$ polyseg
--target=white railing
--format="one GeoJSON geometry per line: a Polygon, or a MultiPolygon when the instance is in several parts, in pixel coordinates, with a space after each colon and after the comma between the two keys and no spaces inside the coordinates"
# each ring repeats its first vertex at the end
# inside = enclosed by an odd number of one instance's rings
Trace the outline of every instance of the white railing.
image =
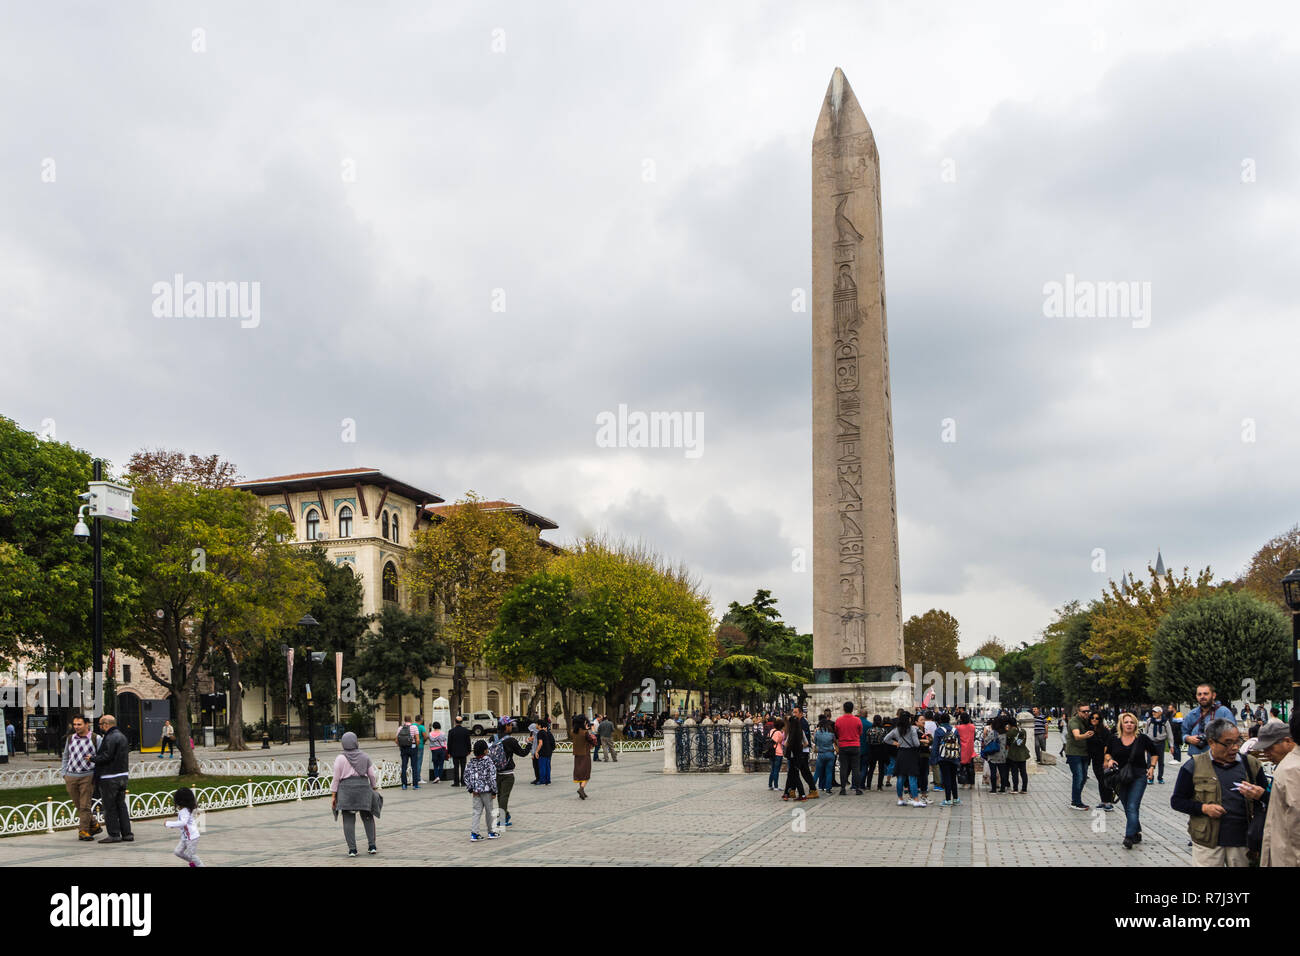
{"type": "MultiPolygon", "coordinates": [[[[261,804],[309,799],[329,794],[333,774],[331,768],[319,776],[316,789],[309,788],[306,776],[286,777],[279,780],[201,787],[194,791],[201,811],[251,807],[261,804]]],[[[70,800],[56,801],[50,799],[42,803],[0,808],[0,835],[42,832],[76,828],[79,823],[76,807],[70,800]]],[[[131,820],[174,816],[171,791],[158,791],[126,795],[131,820]]],[[[379,763],[380,788],[399,784],[400,766],[391,760],[379,763]]],[[[102,824],[103,817],[98,799],[91,804],[95,819],[102,824]]],[[[242,761],[216,761],[213,763],[246,763],[242,761]]]]}
{"type": "MultiPolygon", "coordinates": [[[[307,758],[296,760],[261,758],[204,759],[199,761],[200,773],[216,775],[267,775],[305,775],[307,771],[307,758]]],[[[64,783],[60,765],[46,767],[0,772],[0,789],[55,785],[64,783]]],[[[136,779],[173,777],[178,775],[179,760],[137,762],[130,766],[130,776],[136,779]]],[[[318,761],[323,764],[327,760],[323,756],[318,761]]]]}
{"type": "MultiPolygon", "coordinates": [[[[657,752],[663,750],[664,743],[663,738],[651,738],[614,741],[614,747],[619,753],[630,752],[657,752]]],[[[572,754],[572,741],[565,740],[556,742],[555,753],[572,754]]]]}

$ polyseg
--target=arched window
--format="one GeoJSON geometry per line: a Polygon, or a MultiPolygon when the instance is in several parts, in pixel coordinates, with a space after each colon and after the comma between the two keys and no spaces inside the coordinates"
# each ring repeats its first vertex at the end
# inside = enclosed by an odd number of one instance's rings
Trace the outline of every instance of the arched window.
{"type": "Polygon", "coordinates": [[[345,505],[340,510],[338,514],[339,528],[339,538],[347,538],[352,536],[352,531],[353,515],[350,507],[345,505]]]}
{"type": "Polygon", "coordinates": [[[382,580],[382,596],[384,601],[397,603],[398,599],[398,594],[397,571],[395,565],[390,561],[384,565],[382,580]]]}
{"type": "Polygon", "coordinates": [[[392,535],[391,540],[397,542],[400,540],[399,535],[399,518],[396,512],[392,517],[391,527],[392,535]]]}
{"type": "Polygon", "coordinates": [[[341,566],[351,575],[355,576],[355,572],[352,566],[352,562],[344,561],[341,566]]]}
{"type": "Polygon", "coordinates": [[[383,538],[387,539],[389,536],[389,521],[387,512],[384,512],[381,518],[381,533],[383,538]]]}
{"type": "Polygon", "coordinates": [[[498,691],[494,690],[489,690],[487,697],[487,710],[497,716],[501,716],[500,711],[500,699],[498,691]]]}
{"type": "Polygon", "coordinates": [[[311,509],[306,516],[307,540],[315,540],[318,538],[319,524],[319,514],[315,509],[311,509]]]}

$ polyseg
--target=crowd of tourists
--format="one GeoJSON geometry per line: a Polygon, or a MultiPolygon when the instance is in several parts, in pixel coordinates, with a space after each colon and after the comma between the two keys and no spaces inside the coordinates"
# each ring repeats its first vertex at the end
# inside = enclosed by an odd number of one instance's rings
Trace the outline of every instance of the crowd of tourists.
{"type": "Polygon", "coordinates": [[[1254,859],[1267,866],[1300,866],[1300,753],[1295,753],[1295,741],[1300,732],[1300,715],[1293,714],[1289,725],[1281,720],[1277,710],[1244,704],[1238,714],[1219,701],[1214,685],[1204,682],[1196,688],[1196,705],[1183,712],[1171,704],[1119,712],[1083,703],[1068,720],[1062,719],[1062,749],[1072,774],[1070,809],[1087,812],[1094,808],[1083,799],[1090,768],[1096,782],[1099,811],[1112,812],[1117,802],[1127,818],[1122,845],[1129,850],[1142,842],[1141,807],[1148,785],[1166,784],[1166,750],[1179,768],[1169,800],[1171,808],[1188,816],[1189,843],[1196,866],[1248,866],[1254,859]]]}
{"type": "MultiPolygon", "coordinates": [[[[1300,866],[1300,713],[1284,724],[1275,710],[1244,706],[1238,715],[1219,701],[1214,687],[1206,682],[1196,687],[1196,705],[1183,712],[1172,704],[1121,709],[1081,702],[1071,715],[1034,707],[1032,725],[1008,711],[977,716],[964,710],[900,709],[891,715],[854,713],[854,703],[810,717],[797,705],[784,714],[717,713],[716,718],[753,720],[755,752],[769,761],[768,788],[792,802],[891,789],[898,805],[923,809],[942,790],[941,808],[959,807],[979,778],[989,794],[1026,794],[1029,788],[1028,761],[1046,753],[1049,724],[1056,723],[1071,777],[1070,809],[1093,811],[1083,800],[1091,771],[1101,812],[1124,811],[1124,849],[1142,844],[1141,808],[1148,786],[1165,784],[1167,762],[1178,767],[1169,799],[1171,808],[1188,816],[1188,845],[1197,866],[1300,866]]],[[[419,788],[425,749],[430,761],[429,782],[464,789],[470,797],[470,840],[496,839],[513,824],[510,804],[518,760],[530,759],[534,786],[550,786],[557,743],[550,721],[542,716],[529,724],[525,743],[505,717],[490,738],[474,741],[461,719],[449,729],[404,717],[395,737],[401,760],[401,789],[419,788]]],[[[63,749],[62,774],[79,816],[78,839],[112,844],[135,840],[126,798],[129,746],[112,715],[103,715],[96,735],[88,719],[77,715],[63,749]],[[103,827],[91,812],[95,792],[101,797],[103,827]]],[[[345,733],[333,765],[331,806],[341,820],[349,856],[357,856],[356,817],[361,817],[369,854],[377,854],[376,823],[382,812],[378,770],[353,733],[345,733]]],[[[577,799],[587,801],[593,762],[618,760],[614,723],[607,715],[577,716],[567,725],[577,799]]],[[[178,816],[166,825],[181,832],[174,854],[191,866],[202,866],[197,855],[199,807],[191,790],[180,788],[172,797],[178,816]]],[[[624,737],[657,733],[663,719],[645,715],[624,724],[624,737]]]]}
{"type": "Polygon", "coordinates": [[[1059,710],[1032,708],[1032,726],[1007,710],[978,720],[960,706],[949,711],[898,709],[893,715],[855,714],[853,702],[844,702],[841,715],[827,710],[811,718],[797,705],[786,714],[766,714],[755,725],[755,748],[769,763],[768,788],[788,801],[806,801],[829,795],[863,794],[892,788],[898,806],[925,808],[942,789],[941,808],[962,806],[961,790],[976,787],[977,770],[989,794],[1027,794],[1029,761],[1046,753],[1049,724],[1056,722],[1071,775],[1071,810],[1093,811],[1083,799],[1090,769],[1097,785],[1099,811],[1122,810],[1126,818],[1122,846],[1129,851],[1142,842],[1141,806],[1148,786],[1165,784],[1167,751],[1178,770],[1169,799],[1171,808],[1188,816],[1189,846],[1197,866],[1244,866],[1255,860],[1265,866],[1300,866],[1300,751],[1295,750],[1300,715],[1293,715],[1289,725],[1262,707],[1243,706],[1239,716],[1219,702],[1212,684],[1196,688],[1197,705],[1183,712],[1172,705],[1151,705],[1127,710],[1082,703],[1069,718],[1059,710]]]}
{"type": "Polygon", "coordinates": [[[926,807],[931,789],[944,792],[940,807],[961,806],[960,790],[974,788],[976,751],[985,757],[990,792],[1028,792],[1027,763],[1029,755],[1027,736],[1011,713],[998,714],[980,728],[962,706],[949,711],[923,710],[913,713],[901,708],[892,715],[855,715],[853,702],[844,702],[842,715],[834,716],[828,709],[816,718],[816,730],[798,705],[786,716],[766,714],[756,726],[756,750],[771,762],[767,788],[781,792],[783,800],[804,801],[833,793],[863,795],[873,788],[881,792],[892,786],[899,806],[926,807]],[[786,771],[785,784],[780,783],[783,766],[786,771]]]}

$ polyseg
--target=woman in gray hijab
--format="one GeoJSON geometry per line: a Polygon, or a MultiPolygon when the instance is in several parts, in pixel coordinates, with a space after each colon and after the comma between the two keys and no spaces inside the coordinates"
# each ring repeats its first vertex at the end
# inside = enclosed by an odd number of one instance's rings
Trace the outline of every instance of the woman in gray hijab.
{"type": "Polygon", "coordinates": [[[368,755],[359,749],[356,733],[348,732],[342,736],[343,751],[334,762],[331,789],[333,793],[332,808],[337,819],[339,812],[343,812],[343,826],[349,857],[357,857],[355,834],[356,816],[360,812],[368,843],[368,852],[372,855],[377,852],[375,819],[381,814],[382,798],[378,790],[378,772],[368,755]]]}

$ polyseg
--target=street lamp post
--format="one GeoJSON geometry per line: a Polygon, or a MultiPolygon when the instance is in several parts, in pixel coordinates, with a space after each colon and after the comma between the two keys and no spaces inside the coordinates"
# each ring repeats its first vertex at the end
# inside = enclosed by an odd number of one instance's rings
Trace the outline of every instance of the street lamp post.
{"type": "MultiPolygon", "coordinates": [[[[291,700],[291,673],[287,678],[286,701],[286,709],[284,725],[284,745],[290,745],[290,716],[292,703],[291,700]]],[[[286,662],[286,667],[288,667],[288,659],[289,645],[282,643],[280,648],[281,654],[286,662]]]]}
{"type": "MultiPolygon", "coordinates": [[[[307,653],[307,670],[306,693],[309,751],[307,774],[310,788],[314,789],[318,774],[318,769],[314,744],[312,679],[312,665],[317,656],[309,644],[306,649],[307,653]]],[[[298,623],[301,627],[309,628],[319,626],[319,622],[314,619],[310,614],[305,614],[298,623]]],[[[320,652],[320,659],[324,658],[324,652],[320,652]]]]}
{"type": "Polygon", "coordinates": [[[1300,711],[1300,569],[1295,569],[1285,576],[1282,580],[1286,604],[1292,613],[1293,631],[1293,640],[1291,658],[1293,679],[1292,686],[1291,712],[1289,716],[1293,716],[1300,711]]]}

